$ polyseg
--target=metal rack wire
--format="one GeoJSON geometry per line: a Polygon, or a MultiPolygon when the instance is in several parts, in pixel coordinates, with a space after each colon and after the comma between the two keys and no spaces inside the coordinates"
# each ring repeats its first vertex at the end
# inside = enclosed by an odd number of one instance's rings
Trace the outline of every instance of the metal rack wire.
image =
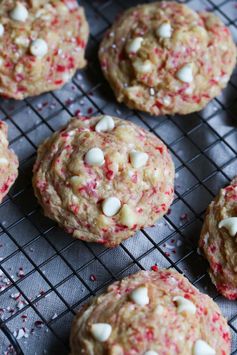
{"type": "MultiPolygon", "coordinates": [[[[237,355],[237,302],[231,302],[218,295],[206,272],[207,264],[197,251],[197,244],[204,213],[207,206],[219,189],[226,184],[237,172],[237,122],[235,116],[237,112],[237,70],[233,75],[227,89],[201,112],[184,117],[175,116],[154,118],[140,112],[136,112],[116,103],[110,89],[101,74],[97,58],[98,44],[104,32],[111,24],[116,16],[125,8],[145,1],[129,0],[93,0],[79,2],[85,7],[91,28],[91,36],[87,54],[88,62],[87,69],[78,73],[71,82],[61,90],[20,102],[0,100],[0,118],[9,124],[11,146],[20,157],[20,175],[16,183],[0,207],[0,319],[0,354],[68,354],[68,338],[72,319],[76,310],[92,296],[101,291],[114,280],[141,269],[149,269],[156,264],[161,267],[173,267],[187,276],[192,283],[215,299],[228,319],[233,339],[232,353],[237,355]],[[43,216],[33,194],[31,184],[31,172],[38,144],[67,122],[77,112],[90,115],[100,113],[114,114],[131,120],[151,131],[162,139],[169,147],[176,165],[176,177],[175,200],[168,214],[153,227],[140,232],[117,248],[111,250],[99,245],[89,244],[74,240],[52,222],[43,216]]],[[[229,27],[237,40],[237,0],[192,0],[180,1],[198,10],[207,9],[216,13],[229,27]]]]}

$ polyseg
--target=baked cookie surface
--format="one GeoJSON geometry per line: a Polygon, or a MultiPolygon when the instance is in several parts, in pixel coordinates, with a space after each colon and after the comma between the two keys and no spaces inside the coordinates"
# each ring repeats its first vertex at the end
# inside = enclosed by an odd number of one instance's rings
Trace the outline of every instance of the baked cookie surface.
{"type": "Polygon", "coordinates": [[[172,270],[159,270],[158,272],[148,271],[139,272],[109,286],[106,292],[93,300],[89,305],[83,307],[74,320],[71,332],[71,355],[78,355],[85,354],[96,355],[104,354],[119,355],[212,355],[230,355],[230,333],[226,321],[221,314],[220,309],[209,296],[201,293],[182,275],[172,270]]]}
{"type": "Polygon", "coordinates": [[[210,276],[218,291],[224,296],[231,300],[237,300],[237,218],[237,177],[232,180],[231,184],[225,188],[221,189],[218,195],[212,203],[210,204],[205,217],[200,239],[200,247],[208,261],[210,266],[210,276]]]}
{"type": "Polygon", "coordinates": [[[6,124],[4,122],[0,121],[0,203],[1,203],[3,199],[8,192],[10,188],[15,181],[18,175],[18,165],[19,165],[17,157],[13,151],[8,148],[9,142],[8,144],[7,135],[8,129],[6,124]]]}
{"type": "Polygon", "coordinates": [[[100,46],[99,55],[102,69],[105,76],[112,88],[118,101],[123,102],[132,108],[147,112],[153,115],[168,114],[186,114],[201,110],[211,99],[220,94],[222,88],[226,86],[236,62],[236,47],[232,39],[229,29],[213,14],[206,12],[197,13],[186,6],[175,2],[156,2],[131,8],[122,14],[106,34],[100,46]]]}
{"type": "Polygon", "coordinates": [[[174,165],[166,146],[157,137],[132,123],[115,117],[107,116],[99,116],[91,118],[83,117],[75,118],[62,130],[54,134],[39,147],[37,159],[34,169],[33,185],[35,193],[47,216],[56,221],[75,237],[86,241],[102,243],[110,247],[115,246],[145,226],[153,225],[155,221],[166,213],[173,199],[174,175],[174,165]]]}
{"type": "Polygon", "coordinates": [[[59,88],[67,82],[74,74],[77,69],[85,66],[84,52],[88,37],[88,26],[83,9],[78,4],[76,0],[30,0],[26,1],[2,0],[0,8],[0,95],[12,98],[19,99],[40,94],[44,92],[59,88]]]}

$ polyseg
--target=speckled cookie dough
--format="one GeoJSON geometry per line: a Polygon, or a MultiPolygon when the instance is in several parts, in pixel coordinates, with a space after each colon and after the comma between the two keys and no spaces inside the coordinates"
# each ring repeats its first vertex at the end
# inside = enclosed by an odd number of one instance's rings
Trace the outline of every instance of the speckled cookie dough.
{"type": "Polygon", "coordinates": [[[6,124],[4,122],[0,121],[0,203],[1,203],[4,197],[8,192],[10,188],[15,181],[18,175],[18,160],[14,152],[8,148],[9,142],[8,144],[7,135],[8,129],[6,124]]]}
{"type": "Polygon", "coordinates": [[[231,300],[237,300],[237,218],[237,176],[232,181],[230,185],[225,188],[221,189],[218,195],[212,203],[210,204],[206,214],[205,219],[200,238],[200,247],[208,261],[210,266],[210,276],[217,289],[222,295],[231,300]]]}
{"type": "Polygon", "coordinates": [[[200,110],[226,86],[236,62],[236,47],[232,39],[229,29],[213,14],[206,12],[197,13],[186,6],[175,2],[157,2],[149,4],[141,5],[128,10],[117,20],[105,36],[100,46],[99,55],[101,66],[105,76],[112,88],[118,101],[123,102],[132,108],[147,112],[153,115],[168,114],[186,114],[200,110]]]}
{"type": "Polygon", "coordinates": [[[84,57],[85,48],[88,38],[88,26],[83,9],[78,4],[76,0],[30,0],[26,1],[2,0],[0,8],[0,95],[21,100],[26,97],[40,94],[44,92],[56,89],[68,82],[78,68],[84,67],[86,63],[84,57]]]}
{"type": "Polygon", "coordinates": [[[34,170],[33,182],[35,193],[47,216],[55,220],[70,233],[75,237],[90,242],[98,242],[110,247],[116,246],[140,229],[153,224],[166,213],[173,199],[174,175],[174,166],[167,148],[157,137],[132,123],[115,117],[107,116],[100,116],[91,118],[85,117],[75,118],[62,130],[56,133],[40,146],[34,170]]]}
{"type": "Polygon", "coordinates": [[[220,310],[210,297],[201,293],[184,277],[175,271],[169,270],[159,270],[158,272],[144,271],[137,273],[111,285],[104,294],[94,299],[90,304],[83,307],[74,320],[71,333],[71,355],[80,355],[84,354],[97,355],[107,354],[116,355],[230,355],[230,333],[226,321],[221,314],[220,310]]]}

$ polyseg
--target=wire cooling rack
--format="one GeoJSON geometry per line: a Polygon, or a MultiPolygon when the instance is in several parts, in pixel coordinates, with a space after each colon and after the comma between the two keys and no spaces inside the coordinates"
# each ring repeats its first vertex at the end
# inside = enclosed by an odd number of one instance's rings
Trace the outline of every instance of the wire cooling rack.
{"type": "MultiPolygon", "coordinates": [[[[93,295],[101,291],[114,280],[142,269],[149,269],[155,265],[166,268],[172,267],[185,274],[194,285],[214,298],[221,308],[229,323],[233,338],[232,351],[237,355],[237,302],[231,302],[218,295],[206,272],[207,264],[197,251],[197,245],[205,209],[221,187],[226,185],[237,173],[237,100],[236,70],[227,89],[201,112],[184,117],[176,116],[155,118],[117,104],[108,85],[102,77],[97,58],[98,45],[104,32],[111,24],[116,16],[127,7],[137,4],[138,0],[123,0],[117,1],[94,0],[80,2],[86,10],[91,29],[91,36],[87,53],[88,65],[84,71],[80,71],[71,82],[61,90],[20,102],[5,100],[0,100],[0,118],[8,123],[11,146],[20,158],[20,172],[18,180],[0,207],[0,319],[0,354],[23,354],[30,355],[53,354],[69,354],[68,341],[71,323],[76,310],[93,295]],[[35,159],[37,147],[43,140],[65,124],[75,112],[90,115],[98,113],[113,114],[130,120],[150,130],[162,139],[169,147],[176,165],[175,200],[168,214],[153,227],[140,232],[115,249],[107,249],[100,245],[90,244],[74,240],[51,221],[43,216],[35,198],[31,187],[32,167],[35,159]]],[[[228,26],[237,40],[237,0],[183,1],[196,10],[209,10],[215,12],[228,26]]]]}

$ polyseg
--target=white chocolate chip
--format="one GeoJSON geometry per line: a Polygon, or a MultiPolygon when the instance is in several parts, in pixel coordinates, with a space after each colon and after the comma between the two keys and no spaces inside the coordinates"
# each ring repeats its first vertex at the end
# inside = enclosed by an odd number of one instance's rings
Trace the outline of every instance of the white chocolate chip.
{"type": "Polygon", "coordinates": [[[137,37],[135,38],[130,42],[129,43],[126,48],[128,53],[134,53],[138,52],[141,47],[143,40],[143,38],[141,37],[137,37]]]}
{"type": "Polygon", "coordinates": [[[148,290],[147,287],[143,286],[142,286],[140,287],[139,287],[133,291],[132,292],[130,295],[131,300],[135,302],[137,304],[141,306],[145,306],[145,305],[149,304],[148,290]]]}
{"type": "Polygon", "coordinates": [[[29,46],[30,41],[27,37],[21,36],[15,38],[15,43],[20,46],[27,47],[29,46]]]}
{"type": "Polygon", "coordinates": [[[116,197],[110,197],[106,199],[105,199],[102,204],[102,210],[105,216],[106,215],[107,217],[111,217],[117,214],[119,211],[121,207],[121,203],[119,199],[116,197]]]}
{"type": "Polygon", "coordinates": [[[171,100],[170,96],[164,96],[163,99],[163,105],[165,106],[169,106],[171,104],[171,100]]]}
{"type": "Polygon", "coordinates": [[[104,163],[104,155],[103,151],[99,148],[96,147],[91,149],[86,153],[85,158],[85,163],[91,166],[102,166],[104,163]]]}
{"type": "Polygon", "coordinates": [[[95,339],[96,340],[100,342],[104,342],[108,340],[111,334],[112,330],[112,328],[110,324],[106,323],[96,323],[91,326],[91,332],[93,336],[95,339]]]}
{"type": "Polygon", "coordinates": [[[149,157],[147,153],[141,152],[135,151],[137,150],[133,150],[129,155],[132,166],[136,169],[140,168],[146,165],[147,162],[149,157]]]}
{"type": "Polygon", "coordinates": [[[152,62],[149,60],[142,61],[141,59],[136,59],[133,63],[134,69],[138,72],[144,74],[148,73],[152,71],[152,66],[153,68],[152,62]]]}
{"type": "Polygon", "coordinates": [[[1,38],[4,34],[5,30],[3,25],[1,23],[0,26],[0,36],[1,38]]]}
{"type": "Polygon", "coordinates": [[[154,88],[149,88],[149,92],[150,96],[155,96],[155,92],[154,88]]]}
{"type": "Polygon", "coordinates": [[[126,204],[124,204],[121,209],[120,212],[120,220],[121,224],[122,224],[128,227],[129,228],[133,227],[136,223],[137,221],[137,217],[133,210],[126,204]]]}
{"type": "Polygon", "coordinates": [[[45,40],[39,38],[33,41],[32,42],[30,47],[30,51],[33,56],[41,58],[45,56],[48,52],[48,46],[45,40]]]}
{"type": "Polygon", "coordinates": [[[164,23],[162,24],[157,28],[156,33],[157,36],[163,38],[171,38],[172,33],[172,29],[170,23],[164,23]]]}
{"type": "Polygon", "coordinates": [[[144,355],[158,355],[158,353],[157,352],[152,350],[149,350],[145,352],[144,355]]]}
{"type": "Polygon", "coordinates": [[[10,13],[10,15],[11,19],[17,21],[21,22],[25,22],[27,20],[28,16],[28,12],[27,8],[22,4],[23,3],[17,2],[15,7],[14,7],[10,13]]]}
{"type": "Polygon", "coordinates": [[[181,81],[187,83],[191,83],[193,80],[192,63],[191,65],[190,63],[185,65],[176,73],[177,78],[181,81]]]}
{"type": "Polygon", "coordinates": [[[96,124],[95,129],[95,131],[101,133],[99,132],[103,132],[112,131],[114,129],[115,125],[113,118],[110,116],[106,115],[101,118],[101,120],[96,124]]]}
{"type": "Polygon", "coordinates": [[[186,313],[195,314],[196,312],[196,307],[192,302],[185,298],[181,296],[175,296],[173,299],[173,301],[177,304],[177,308],[179,313],[186,313]]]}
{"type": "Polygon", "coordinates": [[[200,339],[196,341],[193,348],[193,355],[215,355],[216,353],[216,351],[206,342],[200,339]]]}
{"type": "Polygon", "coordinates": [[[164,307],[161,305],[157,305],[155,309],[155,313],[158,315],[159,315],[163,314],[164,310],[164,307]]]}
{"type": "Polygon", "coordinates": [[[7,165],[8,164],[8,160],[5,158],[4,157],[0,157],[0,166],[3,165],[7,165]]]}
{"type": "Polygon", "coordinates": [[[237,217],[231,217],[223,220],[219,223],[218,227],[221,228],[223,227],[227,229],[230,235],[230,236],[234,237],[237,233],[237,217]]]}

